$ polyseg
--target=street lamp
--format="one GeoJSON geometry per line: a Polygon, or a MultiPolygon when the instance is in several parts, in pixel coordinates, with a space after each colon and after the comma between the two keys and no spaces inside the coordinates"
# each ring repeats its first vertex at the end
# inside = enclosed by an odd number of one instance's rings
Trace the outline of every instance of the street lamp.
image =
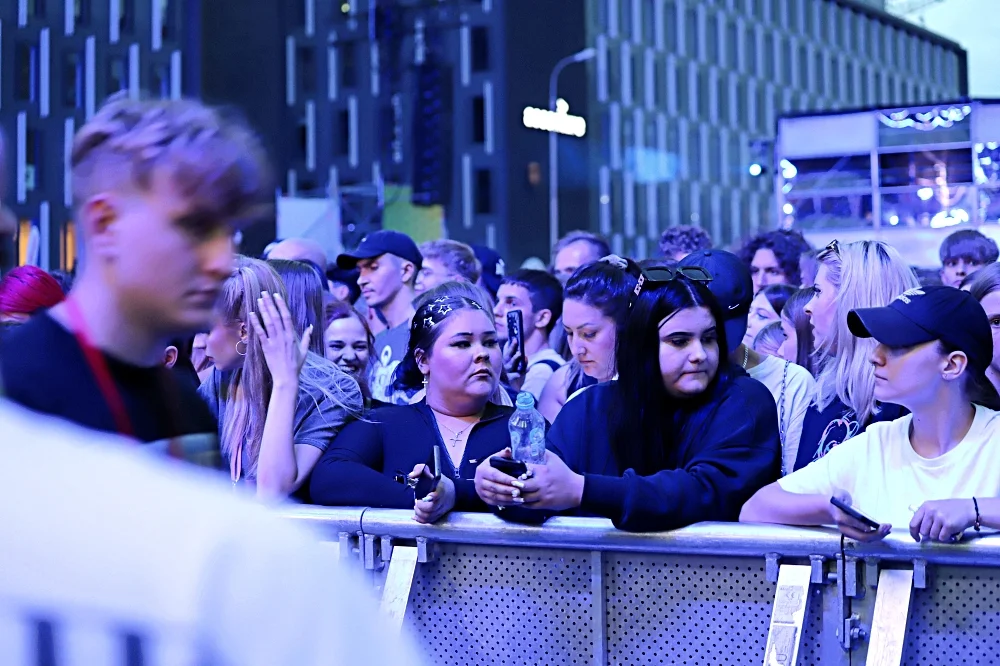
{"type": "MultiPolygon", "coordinates": [[[[558,202],[558,172],[557,133],[549,130],[549,200],[550,246],[554,246],[559,237],[558,202]]],[[[557,84],[560,73],[568,65],[589,60],[597,56],[597,49],[590,47],[558,60],[549,77],[549,111],[557,112],[557,84]]]]}

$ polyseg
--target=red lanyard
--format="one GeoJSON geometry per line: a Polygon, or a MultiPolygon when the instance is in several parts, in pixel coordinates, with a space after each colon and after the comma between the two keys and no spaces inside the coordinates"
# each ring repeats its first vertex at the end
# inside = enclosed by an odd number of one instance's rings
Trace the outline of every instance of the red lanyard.
{"type": "Polygon", "coordinates": [[[64,302],[73,332],[88,365],[98,385],[100,391],[113,416],[118,433],[136,439],[136,435],[122,397],[113,379],[104,354],[91,343],[87,330],[86,322],[75,300],[68,297],[64,302]]]}

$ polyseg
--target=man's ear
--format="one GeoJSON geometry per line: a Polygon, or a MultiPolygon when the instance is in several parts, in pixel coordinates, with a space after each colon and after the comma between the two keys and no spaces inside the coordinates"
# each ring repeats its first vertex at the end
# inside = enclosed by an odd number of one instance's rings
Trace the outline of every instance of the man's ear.
{"type": "Polygon", "coordinates": [[[404,284],[412,285],[415,284],[417,273],[416,265],[411,262],[401,259],[402,280],[404,284]]]}
{"type": "Polygon", "coordinates": [[[172,345],[166,348],[164,358],[164,365],[168,368],[173,368],[178,359],[179,353],[178,348],[172,345]]]}
{"type": "Polygon", "coordinates": [[[545,331],[551,324],[553,319],[551,310],[545,309],[535,312],[534,323],[535,328],[545,331]]]}
{"type": "Polygon", "coordinates": [[[120,217],[119,205],[110,197],[106,195],[101,195],[90,198],[80,209],[79,222],[82,226],[83,234],[90,252],[99,256],[112,257],[116,255],[118,251],[116,228],[114,224],[120,217]]]}

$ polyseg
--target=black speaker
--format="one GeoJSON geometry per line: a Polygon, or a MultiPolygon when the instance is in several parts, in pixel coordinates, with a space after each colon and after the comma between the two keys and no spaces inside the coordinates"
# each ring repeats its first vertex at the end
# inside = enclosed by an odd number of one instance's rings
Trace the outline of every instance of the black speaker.
{"type": "Polygon", "coordinates": [[[453,100],[453,73],[450,67],[436,62],[428,61],[417,67],[416,93],[413,114],[412,149],[412,204],[420,206],[444,205],[450,201],[453,175],[452,136],[453,100]]]}

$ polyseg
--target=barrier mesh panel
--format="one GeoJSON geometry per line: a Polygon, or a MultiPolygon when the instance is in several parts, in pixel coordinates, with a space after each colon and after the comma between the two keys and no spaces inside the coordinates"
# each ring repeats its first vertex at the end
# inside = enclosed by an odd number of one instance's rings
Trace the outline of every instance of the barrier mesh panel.
{"type": "MultiPolygon", "coordinates": [[[[763,663],[775,587],[765,579],[763,558],[746,559],[623,554],[607,553],[605,557],[604,571],[606,588],[608,664],[746,664],[763,663]]],[[[820,598],[813,593],[799,664],[823,663],[819,658],[820,598]]]]}
{"type": "Polygon", "coordinates": [[[590,552],[486,547],[442,543],[439,557],[435,561],[417,566],[407,613],[407,621],[428,653],[430,663],[492,666],[536,664],[568,665],[592,663],[594,614],[591,591],[590,552]]]}
{"type": "Polygon", "coordinates": [[[914,590],[903,653],[903,664],[918,666],[948,664],[997,664],[1000,660],[996,650],[1000,644],[1000,571],[962,567],[935,567],[928,568],[929,590],[914,590]]]}

